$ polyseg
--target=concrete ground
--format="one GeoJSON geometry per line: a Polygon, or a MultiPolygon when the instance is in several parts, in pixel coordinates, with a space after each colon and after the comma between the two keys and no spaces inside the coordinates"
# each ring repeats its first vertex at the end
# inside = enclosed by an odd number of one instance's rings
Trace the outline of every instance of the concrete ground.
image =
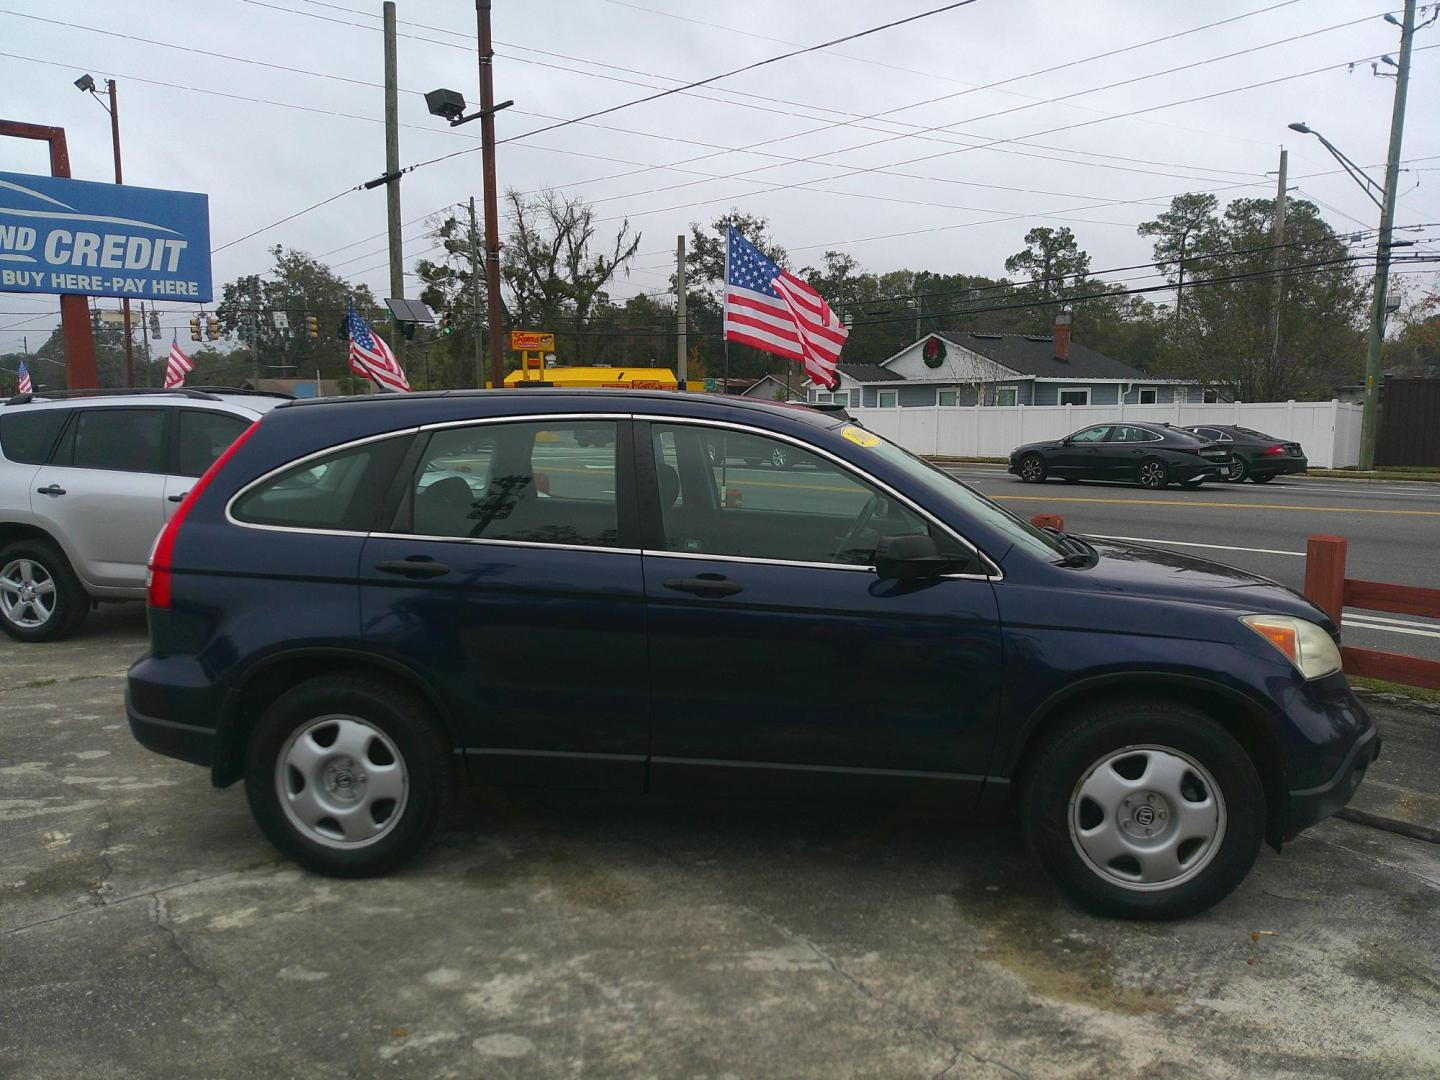
{"type": "MultiPolygon", "coordinates": [[[[568,799],[488,799],[411,869],[383,881],[342,882],[313,877],[280,860],[252,824],[241,787],[214,792],[204,770],[149,754],[132,741],[121,712],[122,670],[143,649],[143,611],[133,606],[101,610],[76,641],[35,648],[0,641],[0,1075],[15,1080],[87,1075],[245,1077],[479,1076],[1434,1077],[1440,1066],[1440,846],[1335,819],[1319,825],[1277,856],[1267,850],[1237,893],[1206,915],[1174,926],[1105,922],[1075,911],[1043,881],[1011,830],[904,821],[860,809],[822,812],[568,799]]],[[[1440,715],[1378,703],[1386,750],[1367,783],[1397,806],[1411,793],[1422,816],[1440,788],[1440,715]]]]}

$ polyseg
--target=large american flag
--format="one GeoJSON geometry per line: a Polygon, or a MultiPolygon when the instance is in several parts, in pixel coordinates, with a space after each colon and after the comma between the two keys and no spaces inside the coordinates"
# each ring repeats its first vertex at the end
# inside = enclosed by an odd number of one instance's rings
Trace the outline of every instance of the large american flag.
{"type": "Polygon", "coordinates": [[[780,268],[731,226],[727,230],[726,275],[723,324],[725,340],[746,344],[802,363],[808,376],[816,383],[830,388],[837,384],[836,365],[848,332],[821,296],[804,281],[780,268]]]}
{"type": "Polygon", "coordinates": [[[21,360],[18,369],[18,392],[22,394],[33,393],[33,386],[30,374],[23,360],[21,360]]]}
{"type": "Polygon", "coordinates": [[[374,382],[384,390],[409,393],[411,387],[394,354],[384,340],[375,335],[350,300],[348,304],[347,319],[349,335],[349,365],[355,373],[374,382]]]}
{"type": "Polygon", "coordinates": [[[164,388],[175,388],[183,385],[186,376],[194,367],[193,361],[184,353],[178,343],[178,337],[172,337],[172,343],[167,358],[164,382],[164,388]]]}

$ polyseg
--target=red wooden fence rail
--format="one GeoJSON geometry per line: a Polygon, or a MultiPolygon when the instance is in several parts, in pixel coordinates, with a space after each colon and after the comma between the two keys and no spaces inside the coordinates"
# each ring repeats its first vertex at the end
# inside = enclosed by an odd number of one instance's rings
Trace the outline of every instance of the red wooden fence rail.
{"type": "MultiPolygon", "coordinates": [[[[1338,623],[1342,621],[1343,608],[1347,607],[1440,618],[1440,589],[1407,586],[1345,578],[1348,545],[1344,538],[1332,536],[1313,536],[1308,539],[1304,593],[1338,623]]],[[[1345,671],[1351,674],[1433,689],[1440,689],[1440,662],[1392,653],[1346,646],[1342,650],[1345,671]]]]}

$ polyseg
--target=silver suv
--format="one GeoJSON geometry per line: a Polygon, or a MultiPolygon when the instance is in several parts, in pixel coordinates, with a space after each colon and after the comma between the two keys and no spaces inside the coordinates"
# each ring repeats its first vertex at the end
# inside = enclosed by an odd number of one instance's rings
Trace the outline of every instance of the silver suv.
{"type": "Polygon", "coordinates": [[[144,599],[147,557],[156,535],[200,475],[241,432],[286,396],[217,388],[184,388],[176,390],[86,391],[16,395],[0,406],[0,629],[22,641],[52,641],[74,633],[96,601],[144,599]]]}

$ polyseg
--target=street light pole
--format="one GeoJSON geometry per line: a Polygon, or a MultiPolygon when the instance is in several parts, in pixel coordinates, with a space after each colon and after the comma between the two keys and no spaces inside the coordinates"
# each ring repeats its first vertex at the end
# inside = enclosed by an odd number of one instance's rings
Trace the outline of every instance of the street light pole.
{"type": "MultiPolygon", "coordinates": [[[[117,98],[117,87],[114,79],[106,79],[106,85],[109,102],[108,111],[110,115],[115,179],[116,185],[123,185],[123,176],[117,98]]],[[[122,303],[126,376],[126,387],[131,388],[135,386],[134,377],[131,312],[129,299],[123,299],[122,303]]]]}
{"type": "Polygon", "coordinates": [[[1361,443],[1359,467],[1363,470],[1373,469],[1378,417],[1378,378],[1384,336],[1392,231],[1400,161],[1417,0],[1405,0],[1399,60],[1397,70],[1376,264],[1371,324],[1367,349],[1361,443]]]}
{"type": "Polygon", "coordinates": [[[492,389],[499,389],[504,387],[503,355],[501,341],[502,310],[500,288],[499,224],[495,153],[495,107],[493,83],[493,49],[491,37],[491,0],[476,0],[479,55],[483,190],[485,230],[485,273],[487,293],[488,329],[492,389]]]}

